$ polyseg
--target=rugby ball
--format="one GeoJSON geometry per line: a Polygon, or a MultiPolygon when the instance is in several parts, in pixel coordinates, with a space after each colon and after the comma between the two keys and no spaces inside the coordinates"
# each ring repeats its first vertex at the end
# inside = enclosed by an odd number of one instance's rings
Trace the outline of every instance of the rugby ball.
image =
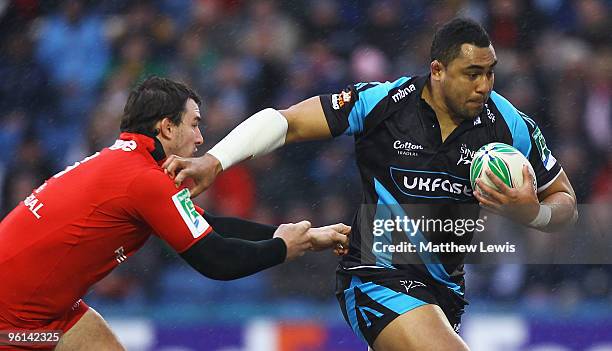
{"type": "Polygon", "coordinates": [[[527,165],[530,172],[534,179],[533,184],[534,190],[537,189],[534,170],[527,158],[518,150],[512,146],[502,143],[494,142],[482,146],[474,155],[470,168],[470,181],[473,189],[476,189],[476,180],[480,178],[485,184],[495,189],[499,189],[489,178],[485,172],[488,169],[510,187],[514,188],[519,187],[523,184],[523,179],[522,166],[527,165]]]}

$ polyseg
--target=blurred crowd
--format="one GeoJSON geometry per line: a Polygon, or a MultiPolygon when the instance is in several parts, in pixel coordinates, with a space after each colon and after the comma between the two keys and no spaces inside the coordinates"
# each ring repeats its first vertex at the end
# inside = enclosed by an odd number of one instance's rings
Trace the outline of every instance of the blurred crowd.
{"type": "MultiPolygon", "coordinates": [[[[604,0],[459,0],[439,1],[417,0],[232,0],[66,1],[15,0],[0,2],[0,148],[0,210],[4,216],[44,180],[61,169],[113,143],[118,134],[119,121],[128,92],[140,80],[153,74],[180,80],[192,86],[203,97],[205,151],[247,116],[265,107],[285,108],[303,99],[323,93],[336,92],[352,82],[395,80],[398,76],[428,73],[430,40],[437,26],[458,15],[476,19],[488,29],[498,56],[495,89],[538,122],[551,149],[570,178],[580,203],[599,204],[609,209],[612,202],[612,2],[604,0]]],[[[268,223],[279,223],[308,218],[317,226],[342,221],[349,224],[360,197],[360,184],[354,163],[352,139],[346,137],[331,141],[291,146],[256,160],[243,163],[222,174],[212,188],[196,200],[212,213],[245,217],[268,223]]],[[[612,301],[612,270],[607,266],[543,266],[502,265],[469,267],[467,293],[471,297],[507,300],[546,301],[553,297],[570,303],[593,299],[612,301]]],[[[93,297],[120,302],[139,296],[146,303],[159,300],[164,280],[171,285],[179,264],[166,247],[155,240],[127,265],[98,285],[93,297]]],[[[251,279],[247,289],[261,286],[263,298],[289,297],[331,299],[335,258],[325,254],[314,254],[251,279]]]]}

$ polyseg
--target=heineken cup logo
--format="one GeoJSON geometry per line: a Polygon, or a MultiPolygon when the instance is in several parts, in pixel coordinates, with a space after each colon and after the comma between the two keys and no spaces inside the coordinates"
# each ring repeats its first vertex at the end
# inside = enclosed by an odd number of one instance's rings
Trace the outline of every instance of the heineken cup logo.
{"type": "Polygon", "coordinates": [[[188,189],[183,189],[171,198],[181,217],[195,238],[199,237],[205,230],[209,228],[209,225],[203,217],[199,214],[190,198],[190,193],[188,189]]]}

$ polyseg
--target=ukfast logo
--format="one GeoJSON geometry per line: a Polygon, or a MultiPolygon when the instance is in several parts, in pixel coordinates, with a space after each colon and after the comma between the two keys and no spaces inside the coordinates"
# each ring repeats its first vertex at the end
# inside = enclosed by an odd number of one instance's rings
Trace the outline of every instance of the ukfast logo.
{"type": "Polygon", "coordinates": [[[402,89],[398,89],[396,93],[392,95],[392,100],[397,103],[398,102],[409,95],[417,89],[414,85],[415,84],[411,84],[407,87],[402,89]]]}
{"type": "Polygon", "coordinates": [[[399,190],[404,194],[413,197],[436,199],[450,199],[460,201],[466,201],[473,198],[471,187],[468,179],[460,177],[444,172],[427,171],[417,170],[410,170],[391,167],[390,170],[393,181],[399,190]]]}

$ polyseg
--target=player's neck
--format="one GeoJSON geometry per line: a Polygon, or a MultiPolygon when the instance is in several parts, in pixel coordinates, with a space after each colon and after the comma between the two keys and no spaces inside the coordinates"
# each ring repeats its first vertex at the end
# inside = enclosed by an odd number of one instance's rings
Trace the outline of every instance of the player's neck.
{"type": "Polygon", "coordinates": [[[440,93],[432,88],[431,82],[427,82],[422,92],[421,96],[434,111],[440,127],[442,140],[444,141],[449,134],[461,123],[461,120],[457,118],[453,118],[440,93]]]}

